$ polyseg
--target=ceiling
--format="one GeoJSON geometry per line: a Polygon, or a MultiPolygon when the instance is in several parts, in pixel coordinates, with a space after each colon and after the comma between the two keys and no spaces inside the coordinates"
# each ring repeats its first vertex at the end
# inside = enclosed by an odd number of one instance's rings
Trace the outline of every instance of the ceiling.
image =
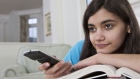
{"type": "Polygon", "coordinates": [[[127,0],[132,4],[134,4],[140,2],[140,0],[127,0]]]}
{"type": "Polygon", "coordinates": [[[1,14],[5,15],[10,13],[12,11],[25,10],[32,9],[41,8],[42,6],[42,0],[0,0],[0,14],[1,14]]]}
{"type": "MultiPolygon", "coordinates": [[[[43,4],[41,3],[43,3],[42,0],[0,0],[0,14],[4,14],[5,15],[11,13],[9,12],[16,10],[14,11],[23,10],[32,9],[41,8],[43,4]]],[[[131,4],[140,2],[140,0],[129,0],[131,4]]]]}

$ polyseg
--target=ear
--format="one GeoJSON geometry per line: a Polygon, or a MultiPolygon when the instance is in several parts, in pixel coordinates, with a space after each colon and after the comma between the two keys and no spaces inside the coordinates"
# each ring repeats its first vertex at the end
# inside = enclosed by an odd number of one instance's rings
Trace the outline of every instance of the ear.
{"type": "Polygon", "coordinates": [[[129,24],[127,27],[127,32],[130,33],[131,33],[131,30],[129,24]]]}

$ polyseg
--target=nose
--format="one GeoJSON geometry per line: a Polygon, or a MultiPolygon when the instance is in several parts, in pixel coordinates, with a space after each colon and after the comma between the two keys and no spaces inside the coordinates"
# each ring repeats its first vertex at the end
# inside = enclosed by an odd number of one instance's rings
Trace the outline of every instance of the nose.
{"type": "Polygon", "coordinates": [[[105,40],[104,32],[102,30],[98,30],[96,31],[95,40],[97,41],[101,41],[105,40]]]}

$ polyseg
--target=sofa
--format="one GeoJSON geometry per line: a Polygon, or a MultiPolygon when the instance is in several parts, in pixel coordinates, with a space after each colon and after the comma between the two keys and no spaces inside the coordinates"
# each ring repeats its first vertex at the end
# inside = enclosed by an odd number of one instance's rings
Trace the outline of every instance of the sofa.
{"type": "Polygon", "coordinates": [[[35,50],[39,50],[50,55],[55,55],[58,59],[62,60],[67,53],[71,47],[70,45],[64,44],[31,44],[33,45],[28,44],[30,45],[25,45],[20,47],[18,51],[16,61],[18,62],[14,65],[10,65],[4,68],[2,74],[2,79],[44,79],[45,77],[44,72],[39,70],[38,67],[41,64],[37,61],[32,60],[27,57],[26,58],[23,54],[26,52],[24,51],[35,50]]]}

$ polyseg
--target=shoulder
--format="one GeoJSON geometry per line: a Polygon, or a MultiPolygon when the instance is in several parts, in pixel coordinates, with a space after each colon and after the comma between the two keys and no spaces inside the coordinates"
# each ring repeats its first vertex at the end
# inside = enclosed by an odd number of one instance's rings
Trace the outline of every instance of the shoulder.
{"type": "Polygon", "coordinates": [[[80,54],[81,51],[84,43],[84,40],[81,40],[79,41],[72,47],[70,51],[73,51],[74,55],[76,51],[78,53],[80,54]]]}
{"type": "Polygon", "coordinates": [[[67,61],[71,61],[72,64],[76,64],[79,60],[82,49],[83,48],[84,40],[82,40],[78,41],[76,44],[75,42],[75,46],[74,44],[68,53],[65,57],[64,60],[67,61]]]}
{"type": "Polygon", "coordinates": [[[83,44],[84,42],[84,40],[81,40],[76,43],[78,44],[83,44]]]}
{"type": "Polygon", "coordinates": [[[76,42],[74,46],[73,44],[73,48],[72,46],[71,51],[77,51],[81,52],[82,48],[83,48],[84,40],[82,40],[78,41],[77,44],[76,42]]]}
{"type": "Polygon", "coordinates": [[[77,42],[73,47],[78,46],[83,46],[84,42],[84,40],[81,40],[77,42]]]}

